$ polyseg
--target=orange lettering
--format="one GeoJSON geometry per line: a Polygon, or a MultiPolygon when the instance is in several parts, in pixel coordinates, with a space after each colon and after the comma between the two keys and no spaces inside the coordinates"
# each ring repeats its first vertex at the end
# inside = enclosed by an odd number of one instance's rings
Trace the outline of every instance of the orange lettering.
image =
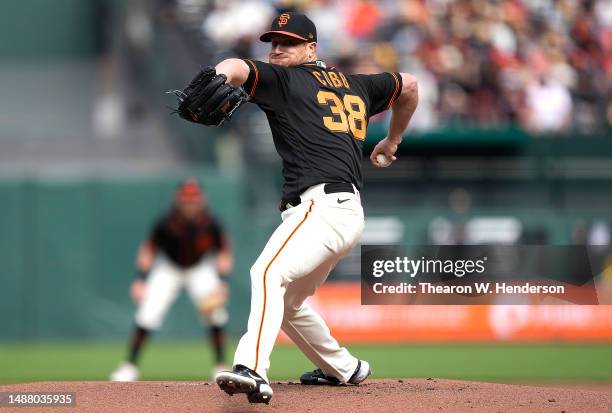
{"type": "Polygon", "coordinates": [[[338,73],[340,77],[345,88],[350,89],[350,87],[347,79],[343,73],[340,72],[338,73]]]}
{"type": "Polygon", "coordinates": [[[284,13],[279,16],[278,25],[279,29],[280,28],[287,24],[287,23],[291,16],[289,14],[285,13],[284,13]]]}
{"type": "Polygon", "coordinates": [[[337,88],[339,88],[343,86],[338,76],[335,72],[329,72],[329,77],[331,78],[333,86],[337,88]]]}
{"type": "Polygon", "coordinates": [[[325,71],[322,71],[322,73],[324,77],[327,81],[329,85],[332,85],[332,82],[328,75],[329,74],[325,71]]]}
{"type": "Polygon", "coordinates": [[[315,72],[311,72],[320,83],[325,86],[328,86],[328,84],[325,80],[321,78],[321,73],[314,71],[315,72]]]}

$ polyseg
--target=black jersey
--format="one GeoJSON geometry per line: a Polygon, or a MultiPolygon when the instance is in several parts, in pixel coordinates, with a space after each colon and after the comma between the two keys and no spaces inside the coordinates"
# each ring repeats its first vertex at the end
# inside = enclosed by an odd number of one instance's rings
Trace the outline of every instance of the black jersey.
{"type": "Polygon", "coordinates": [[[363,144],[369,117],[388,109],[400,94],[402,86],[401,76],[397,73],[384,73],[372,75],[346,75],[333,69],[327,69],[322,62],[312,62],[289,68],[252,60],[245,60],[251,70],[244,86],[251,98],[267,115],[275,146],[282,159],[284,182],[282,200],[292,200],[309,187],[318,183],[349,182],[361,190],[362,180],[361,166],[363,144]]]}
{"type": "Polygon", "coordinates": [[[175,264],[183,268],[188,268],[199,262],[206,254],[217,252],[223,245],[223,231],[217,220],[209,212],[203,212],[196,222],[189,222],[183,219],[175,212],[171,211],[160,218],[157,222],[150,237],[150,241],[157,249],[162,251],[175,264]]]}

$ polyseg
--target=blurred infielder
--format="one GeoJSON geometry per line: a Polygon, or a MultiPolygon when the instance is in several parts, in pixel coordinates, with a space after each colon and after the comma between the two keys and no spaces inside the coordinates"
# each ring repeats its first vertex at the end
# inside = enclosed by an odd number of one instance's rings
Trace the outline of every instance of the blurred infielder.
{"type": "Polygon", "coordinates": [[[284,184],[280,206],[282,222],[272,235],[251,270],[251,308],[247,330],[239,342],[235,355],[233,370],[217,374],[215,381],[227,394],[246,393],[250,402],[269,402],[273,393],[267,378],[271,351],[281,328],[318,368],[301,376],[301,383],[332,385],[348,383],[359,384],[371,374],[369,363],[353,356],[346,348],[340,347],[323,320],[305,301],[325,280],[332,268],[356,243],[364,227],[363,209],[360,202],[362,149],[369,117],[392,108],[391,122],[387,137],[377,144],[369,158],[376,167],[388,166],[393,160],[404,131],[417,105],[418,97],[416,79],[406,73],[384,73],[373,75],[347,75],[327,66],[317,58],[317,35],[315,25],[303,14],[283,13],[274,20],[269,31],[261,35],[260,40],[271,43],[268,63],[251,60],[228,59],[201,72],[184,91],[177,91],[180,105],[177,111],[185,119],[209,125],[221,125],[242,102],[241,85],[251,100],[266,113],[276,148],[283,161],[284,184]]]}
{"type": "Polygon", "coordinates": [[[132,284],[131,295],[138,307],[135,317],[135,329],[131,338],[128,359],[110,376],[113,381],[136,381],[139,376],[137,365],[140,351],[151,331],[155,331],[160,327],[167,312],[184,286],[202,318],[210,327],[210,333],[215,352],[217,366],[212,375],[223,369],[224,355],[224,326],[229,318],[225,306],[228,294],[226,284],[219,275],[228,275],[232,269],[233,259],[229,240],[218,222],[206,206],[207,202],[206,197],[196,180],[190,177],[176,191],[172,209],[158,220],[149,238],[140,246],[137,258],[137,267],[139,276],[132,284]]]}

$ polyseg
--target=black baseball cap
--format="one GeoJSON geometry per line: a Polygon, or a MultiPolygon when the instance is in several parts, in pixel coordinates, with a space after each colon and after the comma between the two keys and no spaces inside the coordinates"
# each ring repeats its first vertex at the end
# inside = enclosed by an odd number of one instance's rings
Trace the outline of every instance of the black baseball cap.
{"type": "Polygon", "coordinates": [[[264,33],[260,36],[260,40],[264,42],[271,42],[272,35],[279,34],[299,39],[306,42],[317,42],[317,36],[315,24],[305,15],[303,14],[291,12],[286,12],[281,14],[273,20],[270,30],[264,33]]]}

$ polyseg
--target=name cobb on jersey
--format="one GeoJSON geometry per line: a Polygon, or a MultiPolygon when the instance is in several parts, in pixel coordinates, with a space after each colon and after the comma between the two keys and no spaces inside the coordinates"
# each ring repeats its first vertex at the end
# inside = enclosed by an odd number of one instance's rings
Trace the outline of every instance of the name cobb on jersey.
{"type": "Polygon", "coordinates": [[[343,73],[323,70],[319,72],[315,71],[311,72],[314,77],[324,86],[332,86],[336,88],[344,87],[345,88],[350,89],[348,81],[346,77],[343,73]]]}
{"type": "MultiPolygon", "coordinates": [[[[317,100],[319,104],[329,106],[333,116],[323,116],[323,123],[330,131],[335,132],[350,133],[357,140],[363,141],[366,136],[367,118],[366,106],[362,98],[356,95],[350,94],[346,94],[341,98],[334,92],[327,90],[319,90],[317,94],[317,100]]],[[[350,90],[350,85],[347,78],[343,73],[330,70],[314,70],[310,72],[321,85],[330,88],[342,89],[342,88],[350,90]]]]}

